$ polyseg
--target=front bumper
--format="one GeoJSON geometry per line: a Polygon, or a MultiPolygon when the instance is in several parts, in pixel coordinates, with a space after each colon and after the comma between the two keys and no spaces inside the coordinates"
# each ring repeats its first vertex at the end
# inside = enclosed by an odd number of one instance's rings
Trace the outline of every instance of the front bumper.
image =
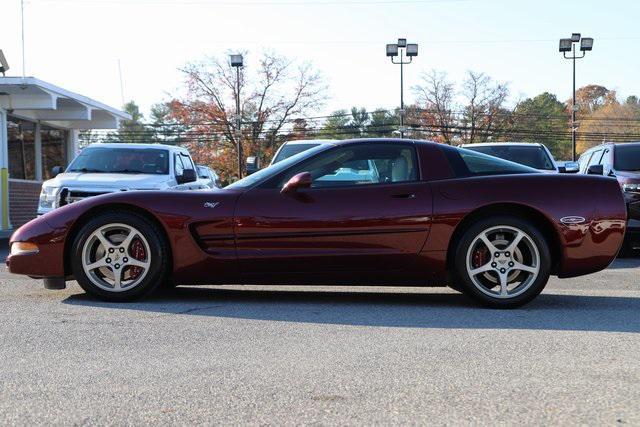
{"type": "Polygon", "coordinates": [[[64,256],[64,246],[66,230],[53,228],[45,220],[43,216],[33,220],[21,227],[11,236],[10,244],[21,241],[35,243],[38,247],[38,253],[11,254],[7,257],[6,264],[10,272],[16,274],[21,274],[39,278],[48,277],[65,277],[64,256]]]}

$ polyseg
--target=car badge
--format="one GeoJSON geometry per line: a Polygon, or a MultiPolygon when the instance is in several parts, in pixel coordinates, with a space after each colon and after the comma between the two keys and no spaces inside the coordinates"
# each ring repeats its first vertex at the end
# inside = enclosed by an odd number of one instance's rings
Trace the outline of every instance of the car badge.
{"type": "Polygon", "coordinates": [[[221,202],[205,202],[204,204],[204,208],[213,208],[217,207],[220,203],[221,202]]]}
{"type": "Polygon", "coordinates": [[[560,219],[561,222],[566,225],[572,225],[581,224],[587,221],[584,217],[576,216],[568,216],[560,219]]]}

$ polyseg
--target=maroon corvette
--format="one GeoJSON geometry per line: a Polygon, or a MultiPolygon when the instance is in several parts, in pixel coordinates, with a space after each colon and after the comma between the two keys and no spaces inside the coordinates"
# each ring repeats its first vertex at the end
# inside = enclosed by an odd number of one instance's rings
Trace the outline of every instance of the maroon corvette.
{"type": "Polygon", "coordinates": [[[26,224],[13,234],[8,265],[11,272],[45,279],[46,288],[63,289],[66,280],[76,279],[86,292],[109,301],[126,301],[145,296],[164,284],[290,284],[452,286],[483,304],[495,307],[515,307],[531,300],[541,292],[551,274],[563,278],[593,273],[609,266],[620,248],[625,232],[626,208],[617,180],[600,176],[543,174],[527,167],[471,151],[424,141],[372,139],[322,144],[255,173],[223,189],[203,192],[125,192],[94,197],[59,208],[26,224]]]}

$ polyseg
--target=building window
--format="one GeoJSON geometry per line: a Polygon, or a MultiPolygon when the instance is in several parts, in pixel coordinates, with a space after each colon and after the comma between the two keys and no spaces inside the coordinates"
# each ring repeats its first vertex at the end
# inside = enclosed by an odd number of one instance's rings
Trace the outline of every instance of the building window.
{"type": "Polygon", "coordinates": [[[52,168],[56,166],[65,166],[66,164],[65,148],[68,135],[67,131],[51,128],[42,124],[41,129],[41,138],[42,170],[43,181],[52,178],[52,168]]]}
{"type": "Polygon", "coordinates": [[[9,165],[9,177],[15,179],[36,180],[35,165],[35,123],[10,116],[8,116],[7,124],[9,165]]]}

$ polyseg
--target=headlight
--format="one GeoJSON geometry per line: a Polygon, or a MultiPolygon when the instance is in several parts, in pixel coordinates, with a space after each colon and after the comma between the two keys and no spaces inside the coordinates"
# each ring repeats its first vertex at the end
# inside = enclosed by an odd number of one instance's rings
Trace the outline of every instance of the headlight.
{"type": "Polygon", "coordinates": [[[59,187],[43,187],[40,195],[39,202],[39,207],[47,209],[51,209],[56,207],[57,200],[60,189],[59,187]]]}
{"type": "Polygon", "coordinates": [[[622,189],[626,192],[640,192],[640,183],[626,183],[628,184],[623,184],[622,189]]]}
{"type": "Polygon", "coordinates": [[[38,246],[36,244],[28,242],[14,242],[11,246],[10,255],[18,255],[35,254],[39,252],[38,246]]]}

